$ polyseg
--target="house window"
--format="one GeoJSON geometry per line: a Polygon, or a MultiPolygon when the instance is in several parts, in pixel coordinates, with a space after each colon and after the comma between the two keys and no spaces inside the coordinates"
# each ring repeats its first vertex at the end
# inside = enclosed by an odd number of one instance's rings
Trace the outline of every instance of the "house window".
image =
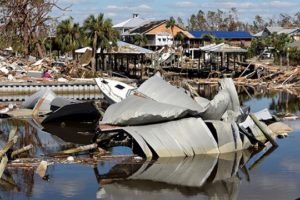
{"type": "Polygon", "coordinates": [[[164,43],[166,40],[166,38],[163,38],[164,43]]]}
{"type": "Polygon", "coordinates": [[[161,38],[158,38],[159,43],[161,40],[161,38]]]}

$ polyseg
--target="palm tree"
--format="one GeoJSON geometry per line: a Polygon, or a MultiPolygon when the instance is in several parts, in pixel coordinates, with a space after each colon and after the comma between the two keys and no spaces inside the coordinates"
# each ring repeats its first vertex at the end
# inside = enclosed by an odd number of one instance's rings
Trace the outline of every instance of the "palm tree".
{"type": "Polygon", "coordinates": [[[175,40],[179,42],[180,45],[182,45],[183,41],[184,43],[185,37],[185,36],[182,32],[178,32],[175,36],[175,40]]]}
{"type": "Polygon", "coordinates": [[[208,41],[210,43],[215,43],[216,39],[215,36],[214,36],[211,34],[205,34],[202,36],[202,40],[204,41],[208,41]]]}
{"type": "Polygon", "coordinates": [[[84,22],[83,26],[90,41],[91,41],[92,49],[92,71],[95,72],[96,70],[96,56],[97,48],[101,48],[101,55],[103,56],[104,49],[105,50],[109,50],[112,46],[116,45],[118,36],[117,31],[115,31],[112,27],[112,23],[110,19],[104,19],[104,15],[101,13],[95,17],[94,15],[90,15],[84,22]]]}
{"type": "Polygon", "coordinates": [[[142,47],[145,46],[146,46],[147,42],[147,39],[144,34],[136,34],[138,35],[134,35],[133,40],[134,40],[134,44],[142,47]]]}
{"type": "Polygon", "coordinates": [[[61,22],[57,27],[56,36],[56,41],[59,45],[62,51],[65,52],[72,52],[72,55],[74,59],[75,57],[75,50],[80,47],[81,43],[80,39],[81,37],[81,29],[78,23],[73,24],[73,17],[72,19],[71,17],[67,19],[62,21],[61,22]]]}
{"type": "Polygon", "coordinates": [[[176,19],[175,21],[174,17],[169,17],[171,18],[167,21],[166,28],[170,28],[172,33],[172,37],[174,38],[174,28],[176,25],[176,19]]]}

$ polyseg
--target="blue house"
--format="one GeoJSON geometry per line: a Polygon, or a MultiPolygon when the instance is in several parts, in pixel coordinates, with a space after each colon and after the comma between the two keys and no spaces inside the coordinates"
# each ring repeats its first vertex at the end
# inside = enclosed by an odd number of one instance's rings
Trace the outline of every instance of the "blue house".
{"type": "Polygon", "coordinates": [[[228,42],[234,45],[240,45],[249,46],[253,37],[249,32],[243,31],[191,31],[193,32],[189,32],[196,38],[192,41],[191,40],[191,45],[195,47],[198,45],[203,44],[207,41],[207,38],[204,36],[210,35],[218,39],[222,39],[226,42],[228,42]]]}

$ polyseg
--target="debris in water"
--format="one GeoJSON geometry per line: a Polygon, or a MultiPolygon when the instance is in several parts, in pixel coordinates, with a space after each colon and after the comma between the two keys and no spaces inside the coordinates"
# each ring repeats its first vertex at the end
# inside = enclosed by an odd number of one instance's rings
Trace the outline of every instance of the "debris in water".
{"type": "Polygon", "coordinates": [[[48,166],[48,162],[46,161],[41,161],[39,165],[36,170],[36,173],[42,178],[44,178],[46,175],[47,170],[48,166]]]}

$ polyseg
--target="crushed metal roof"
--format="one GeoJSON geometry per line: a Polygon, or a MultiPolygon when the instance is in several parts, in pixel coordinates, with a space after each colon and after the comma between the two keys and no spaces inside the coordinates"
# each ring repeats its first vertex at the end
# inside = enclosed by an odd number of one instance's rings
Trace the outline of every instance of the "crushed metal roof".
{"type": "Polygon", "coordinates": [[[133,44],[127,43],[122,41],[118,41],[117,44],[117,49],[113,49],[112,53],[118,53],[122,54],[120,53],[129,54],[153,54],[154,52],[154,51],[144,48],[141,47],[133,44]]]}
{"type": "Polygon", "coordinates": [[[239,102],[235,87],[232,79],[225,79],[220,81],[221,93],[207,104],[206,100],[205,107],[202,107],[202,100],[196,101],[184,90],[171,85],[167,82],[159,75],[155,75],[143,83],[136,91],[144,97],[131,96],[119,103],[113,105],[108,108],[104,115],[100,125],[111,125],[116,126],[131,135],[138,144],[146,157],[178,157],[193,156],[201,154],[205,154],[224,153],[236,151],[249,147],[250,141],[240,137],[238,127],[235,121],[240,114],[239,102]],[[207,124],[211,124],[218,133],[216,137],[207,124]],[[227,118],[225,122],[220,120],[226,114],[232,116],[227,118]],[[211,115],[218,112],[217,116],[211,115]],[[225,91],[228,95],[222,95],[225,91]],[[205,119],[212,120],[206,122],[205,119]]]}
{"type": "Polygon", "coordinates": [[[201,47],[200,46],[200,50],[207,52],[211,52],[222,53],[220,52],[229,53],[246,53],[247,51],[247,50],[240,47],[232,46],[227,44],[221,43],[219,44],[211,44],[201,47]]]}
{"type": "MultiPolygon", "coordinates": [[[[117,48],[114,48],[111,53],[118,53],[123,54],[121,53],[128,54],[151,54],[155,52],[148,49],[143,48],[139,46],[132,44],[121,41],[117,41],[117,48]]],[[[90,47],[86,47],[79,49],[75,50],[75,53],[83,54],[84,53],[88,50],[92,51],[92,48],[90,47]]],[[[97,49],[97,54],[101,53],[100,52],[100,48],[97,49]]]]}

